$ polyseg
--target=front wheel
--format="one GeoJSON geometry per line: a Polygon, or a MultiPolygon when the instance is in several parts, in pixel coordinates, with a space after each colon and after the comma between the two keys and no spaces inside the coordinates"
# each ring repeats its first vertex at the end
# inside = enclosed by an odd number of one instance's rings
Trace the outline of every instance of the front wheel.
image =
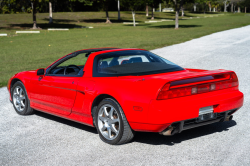
{"type": "Polygon", "coordinates": [[[134,136],[134,134],[128,123],[124,114],[123,111],[118,103],[114,100],[110,98],[106,99],[104,99],[98,106],[95,116],[96,127],[100,137],[104,142],[114,145],[117,144],[123,144],[129,142],[134,136]]]}
{"type": "Polygon", "coordinates": [[[12,99],[13,105],[16,112],[21,115],[29,115],[33,113],[34,111],[30,106],[30,104],[26,90],[22,82],[19,81],[14,84],[12,90],[11,88],[12,99]]]}

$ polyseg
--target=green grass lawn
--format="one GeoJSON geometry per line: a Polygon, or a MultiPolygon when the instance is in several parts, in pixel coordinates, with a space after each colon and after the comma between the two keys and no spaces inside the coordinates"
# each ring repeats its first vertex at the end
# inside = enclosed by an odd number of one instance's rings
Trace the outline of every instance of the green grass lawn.
{"type": "MultiPolygon", "coordinates": [[[[106,47],[133,48],[153,49],[187,41],[196,38],[216,32],[248,25],[250,24],[250,16],[243,14],[227,14],[219,13],[197,14],[189,13],[179,21],[180,27],[177,31],[174,28],[174,21],[168,21],[148,24],[143,22],[151,19],[146,17],[144,12],[137,12],[135,21],[141,23],[134,27],[131,25],[124,25],[122,22],[132,21],[132,14],[129,12],[121,12],[122,21],[117,21],[117,12],[110,12],[110,17],[113,24],[105,24],[105,12],[78,12],[76,13],[53,13],[54,24],[48,26],[48,13],[37,14],[38,27],[43,28],[40,34],[15,34],[15,30],[29,29],[32,25],[32,14],[0,14],[0,33],[7,33],[9,37],[0,37],[0,87],[6,86],[8,79],[14,74],[21,71],[29,70],[46,67],[54,61],[62,56],[74,51],[87,48],[106,47]],[[47,27],[70,28],[70,31],[46,31],[47,27]],[[93,29],[79,28],[74,27],[93,26],[93,29]],[[218,16],[216,17],[209,17],[211,16],[218,16]],[[197,17],[204,17],[202,18],[195,18],[197,17]]],[[[174,19],[174,13],[155,13],[155,20],[168,19],[174,19]]]]}

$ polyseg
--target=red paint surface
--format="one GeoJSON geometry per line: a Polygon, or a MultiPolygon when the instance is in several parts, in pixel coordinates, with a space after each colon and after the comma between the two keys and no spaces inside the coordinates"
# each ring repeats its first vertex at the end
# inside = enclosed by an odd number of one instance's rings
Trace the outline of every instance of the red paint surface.
{"type": "Polygon", "coordinates": [[[88,125],[93,126],[93,120],[91,112],[93,100],[100,95],[105,94],[112,96],[120,104],[131,127],[136,131],[141,131],[160,132],[174,122],[188,119],[197,118],[199,113],[199,108],[209,106],[214,106],[214,112],[220,112],[227,111],[231,109],[240,108],[243,104],[243,94],[238,90],[238,86],[210,92],[163,100],[157,100],[157,96],[166,83],[198,77],[215,75],[225,73],[231,73],[234,71],[222,70],[211,70],[187,69],[182,71],[150,75],[138,76],[103,77],[92,77],[93,60],[96,55],[108,52],[119,51],[129,49],[118,49],[116,50],[109,50],[93,53],[89,56],[84,68],[84,75],[81,77],[75,77],[43,76],[41,80],[37,80],[41,77],[36,75],[36,71],[28,71],[19,73],[12,77],[9,82],[7,87],[10,93],[10,85],[13,80],[18,79],[25,85],[30,102],[32,108],[58,116],[88,125]],[[134,109],[133,107],[140,108],[140,111],[134,109]]]}

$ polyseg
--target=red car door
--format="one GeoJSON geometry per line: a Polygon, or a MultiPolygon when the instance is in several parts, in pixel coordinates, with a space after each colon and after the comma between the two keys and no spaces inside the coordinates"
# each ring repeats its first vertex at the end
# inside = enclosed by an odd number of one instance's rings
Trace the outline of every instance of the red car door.
{"type": "Polygon", "coordinates": [[[51,76],[44,76],[42,79],[37,76],[33,78],[31,83],[33,84],[31,90],[31,106],[34,108],[42,110],[54,112],[66,115],[69,115],[74,104],[75,99],[76,95],[76,90],[77,84],[79,77],[73,77],[51,76]]]}
{"type": "Polygon", "coordinates": [[[79,51],[68,55],[60,59],[50,66],[46,71],[45,75],[39,76],[38,75],[32,78],[31,82],[32,86],[30,89],[30,93],[31,107],[43,111],[48,111],[66,115],[70,114],[74,105],[75,100],[76,96],[76,91],[78,80],[84,75],[83,69],[86,61],[87,55],[86,57],[86,52],[79,51]]]}

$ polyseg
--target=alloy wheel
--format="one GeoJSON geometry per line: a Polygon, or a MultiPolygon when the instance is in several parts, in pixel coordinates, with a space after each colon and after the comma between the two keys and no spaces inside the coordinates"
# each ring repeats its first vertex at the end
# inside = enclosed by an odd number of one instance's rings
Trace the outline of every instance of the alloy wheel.
{"type": "Polygon", "coordinates": [[[114,140],[118,135],[120,131],[120,120],[117,111],[113,106],[109,104],[105,104],[99,109],[98,114],[98,126],[99,130],[103,137],[104,137],[109,140],[114,140]]]}
{"type": "Polygon", "coordinates": [[[13,92],[13,103],[16,109],[20,112],[22,112],[25,108],[25,102],[26,98],[25,97],[25,93],[23,89],[19,86],[15,87],[15,88],[13,92]]]}

